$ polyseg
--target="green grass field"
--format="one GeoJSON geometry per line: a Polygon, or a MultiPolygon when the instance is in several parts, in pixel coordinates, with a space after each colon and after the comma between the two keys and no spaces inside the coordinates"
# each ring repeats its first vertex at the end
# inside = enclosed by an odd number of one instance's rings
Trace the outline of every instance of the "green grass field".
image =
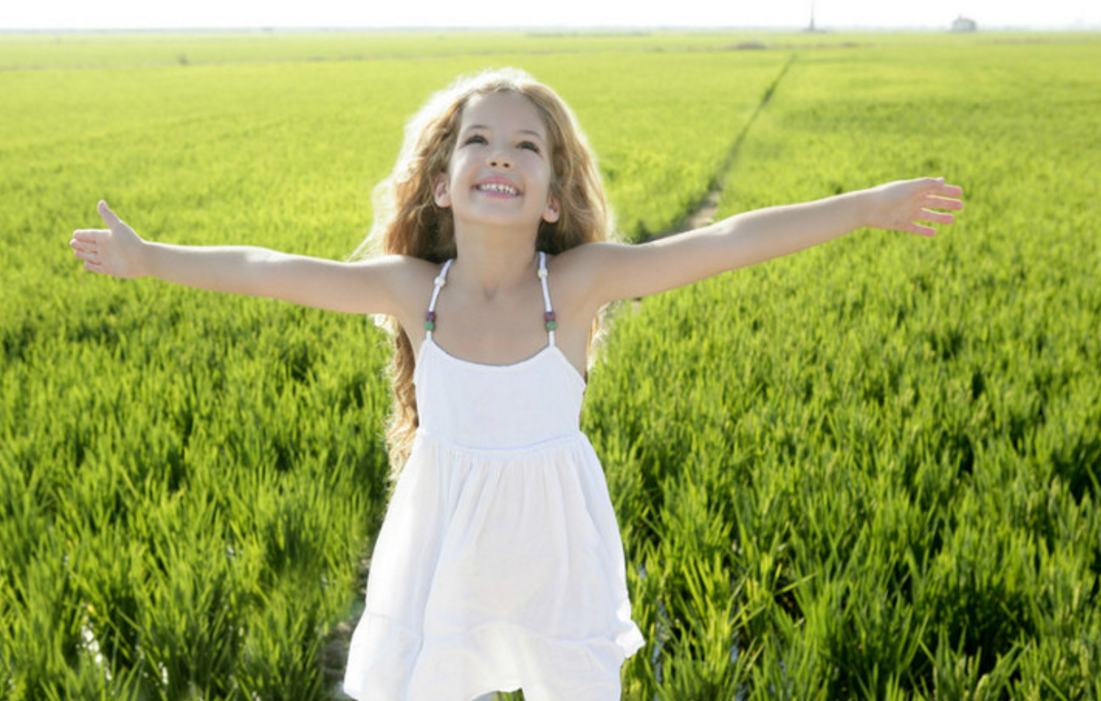
{"type": "Polygon", "coordinates": [[[636,241],[675,227],[714,187],[721,187],[720,214],[816,198],[906,176],[943,175],[964,187],[967,205],[958,222],[932,239],[870,230],[615,310],[591,379],[583,423],[602,459],[624,539],[634,613],[648,644],[623,667],[624,701],[762,699],[1084,699],[1101,697],[1101,516],[1097,504],[1101,458],[1101,212],[1096,173],[1101,172],[1101,37],[1088,34],[664,34],[257,34],[0,35],[0,192],[0,283],[0,699],[328,699],[342,670],[341,633],[355,617],[388,490],[382,423],[388,407],[385,337],[367,319],[176,287],[154,280],[118,281],[85,273],[66,247],[72,229],[99,226],[93,205],[102,197],[145,237],[169,243],[250,244],[333,258],[348,257],[371,224],[370,190],[393,165],[406,117],[459,72],[516,64],[557,89],[575,109],[596,151],[623,235],[636,241]]]}

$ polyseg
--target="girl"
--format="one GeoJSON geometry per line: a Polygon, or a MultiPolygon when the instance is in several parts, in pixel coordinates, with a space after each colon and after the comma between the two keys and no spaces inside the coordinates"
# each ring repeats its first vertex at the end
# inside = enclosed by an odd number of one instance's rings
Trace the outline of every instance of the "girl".
{"type": "Polygon", "coordinates": [[[600,463],[578,425],[597,313],[612,300],[642,297],[815,245],[865,226],[932,236],[935,229],[916,220],[947,225],[961,206],[961,188],[930,178],[897,182],[808,203],[744,213],[695,231],[636,246],[608,242],[612,223],[594,161],[570,111],[554,92],[519,71],[504,70],[460,80],[433,98],[410,123],[396,169],[380,187],[373,239],[381,241],[381,254],[354,262],[326,261],[250,247],[186,247],[145,242],[100,201],[99,211],[109,229],[75,231],[70,245],[88,270],[120,277],[152,276],[205,289],[270,297],[350,313],[384,315],[392,319],[394,410],[389,430],[395,488],[373,554],[364,614],[353,635],[344,686],[350,696],[368,701],[469,701],[492,691],[522,689],[528,701],[617,701],[620,697],[620,666],[645,643],[631,616],[621,539],[600,463]]]}

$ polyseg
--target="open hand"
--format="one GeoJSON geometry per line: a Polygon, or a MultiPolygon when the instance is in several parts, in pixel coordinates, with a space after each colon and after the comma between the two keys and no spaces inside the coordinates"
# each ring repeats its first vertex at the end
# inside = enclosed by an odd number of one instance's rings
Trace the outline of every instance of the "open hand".
{"type": "Polygon", "coordinates": [[[917,222],[927,222],[944,225],[954,223],[955,217],[950,213],[933,211],[939,209],[962,210],[962,187],[946,184],[944,178],[921,178],[912,180],[892,182],[871,189],[872,197],[869,226],[890,230],[901,231],[929,237],[935,236],[936,230],[932,227],[917,222]]]}
{"type": "Polygon", "coordinates": [[[74,231],[70,246],[77,257],[84,261],[85,268],[96,273],[106,274],[121,278],[137,277],[143,275],[141,256],[144,241],[112,212],[104,201],[99,201],[97,210],[109,229],[87,229],[74,231]]]}

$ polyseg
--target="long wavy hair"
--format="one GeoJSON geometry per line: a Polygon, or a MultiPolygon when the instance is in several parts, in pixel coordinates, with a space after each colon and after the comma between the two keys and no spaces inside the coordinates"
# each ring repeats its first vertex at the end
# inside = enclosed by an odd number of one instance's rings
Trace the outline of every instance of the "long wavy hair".
{"type": "MultiPolygon", "coordinates": [[[[351,256],[355,259],[377,254],[409,255],[439,264],[457,255],[451,209],[437,206],[432,192],[436,176],[447,171],[461,124],[463,108],[473,97],[499,93],[516,93],[529,98],[547,129],[552,170],[550,192],[560,204],[560,215],[556,223],[541,222],[537,238],[537,248],[552,255],[586,243],[611,239],[614,219],[606,200],[596,161],[572,111],[554,91],[522,70],[507,68],[460,77],[451,86],[433,95],[406,126],[404,142],[393,172],[374,189],[375,220],[370,234],[351,256]]],[[[392,483],[397,481],[411,448],[418,421],[413,375],[415,358],[410,339],[396,319],[387,317],[382,324],[391,334],[394,348],[389,370],[393,391],[393,409],[387,427],[392,483]]],[[[599,318],[594,323],[589,345],[599,328],[599,318]]]]}

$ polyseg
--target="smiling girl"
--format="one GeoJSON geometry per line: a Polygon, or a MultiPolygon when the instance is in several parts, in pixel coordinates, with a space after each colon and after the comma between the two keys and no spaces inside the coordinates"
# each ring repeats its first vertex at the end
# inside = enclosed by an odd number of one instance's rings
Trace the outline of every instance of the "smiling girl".
{"type": "Polygon", "coordinates": [[[101,202],[98,209],[109,229],[75,231],[70,246],[90,271],[122,277],[150,276],[203,289],[269,297],[346,313],[383,315],[389,319],[396,350],[391,367],[395,400],[389,428],[394,492],[375,546],[363,614],[352,639],[344,687],[352,697],[366,701],[469,701],[490,692],[522,689],[527,701],[617,701],[620,697],[620,666],[645,643],[631,616],[622,543],[600,462],[578,424],[598,311],[613,300],[647,296],[828,241],[865,226],[932,236],[935,229],[918,221],[947,225],[961,206],[961,189],[932,178],[902,181],[811,202],[743,213],[701,229],[636,246],[609,242],[612,224],[595,162],[570,110],[553,91],[520,71],[502,70],[462,79],[432,98],[407,126],[405,144],[392,175],[380,185],[375,229],[358,252],[379,249],[360,261],[335,262],[251,247],[187,247],[146,242],[101,202]]]}

